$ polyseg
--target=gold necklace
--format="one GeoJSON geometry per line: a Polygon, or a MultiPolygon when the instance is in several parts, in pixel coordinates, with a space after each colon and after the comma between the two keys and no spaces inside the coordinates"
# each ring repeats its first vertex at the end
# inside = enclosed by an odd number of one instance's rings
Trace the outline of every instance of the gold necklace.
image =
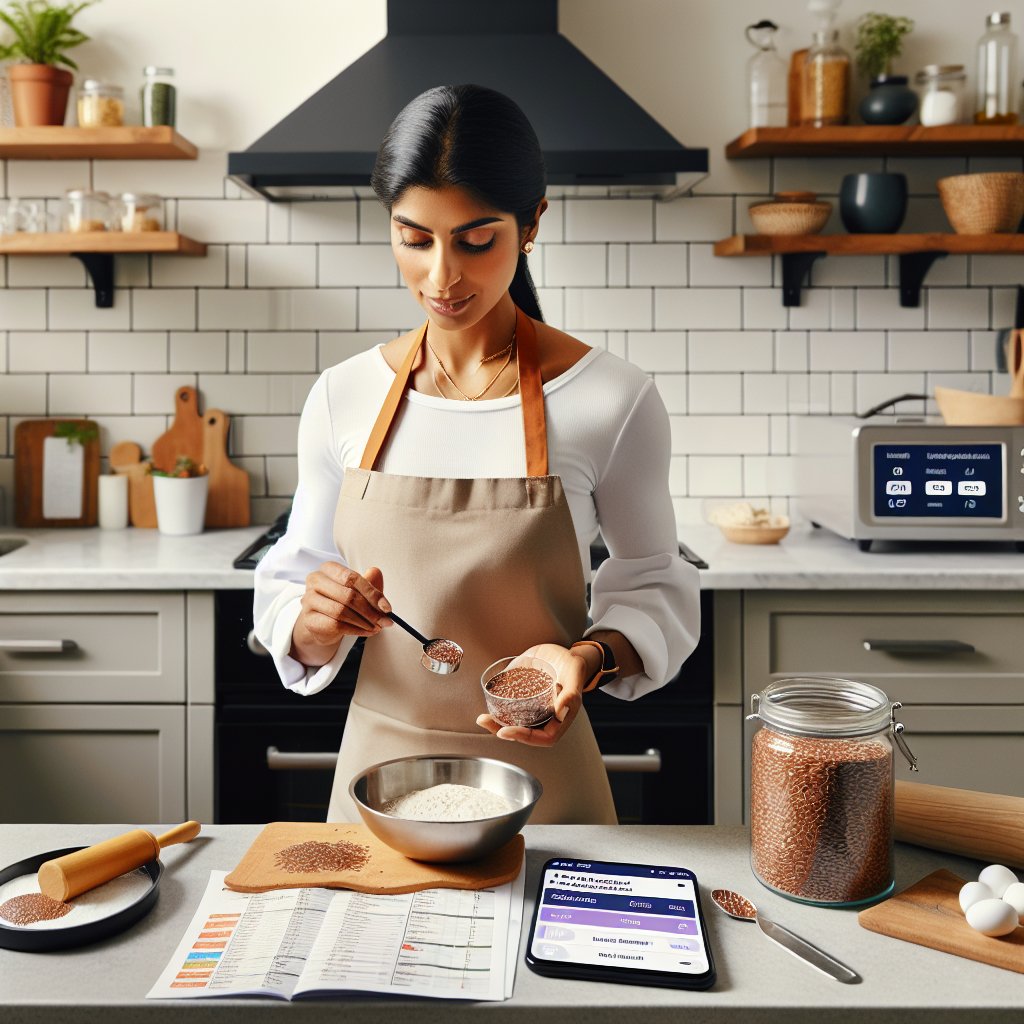
{"type": "MultiPolygon", "coordinates": [[[[433,348],[427,337],[427,346],[437,363],[444,377],[448,382],[463,399],[469,401],[478,401],[495,384],[501,375],[510,364],[513,354],[515,342],[515,331],[507,348],[501,351],[507,353],[506,358],[495,374],[485,386],[475,395],[468,395],[463,391],[449,373],[433,348]]],[[[434,378],[435,387],[440,391],[435,373],[434,378]]],[[[482,360],[480,366],[487,360],[482,360]]]]}

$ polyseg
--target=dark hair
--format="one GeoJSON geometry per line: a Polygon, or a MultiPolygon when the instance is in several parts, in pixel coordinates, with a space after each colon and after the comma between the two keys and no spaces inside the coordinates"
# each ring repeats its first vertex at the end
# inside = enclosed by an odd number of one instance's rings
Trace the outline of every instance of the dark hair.
{"type": "MultiPolygon", "coordinates": [[[[389,211],[410,187],[440,188],[447,186],[464,187],[493,208],[514,214],[520,230],[534,222],[534,214],[545,193],[546,179],[540,144],[530,122],[517,104],[504,94],[476,85],[434,87],[416,97],[399,112],[381,143],[371,177],[373,191],[389,211]]],[[[534,319],[543,319],[526,257],[521,251],[509,292],[516,305],[534,319]]]]}

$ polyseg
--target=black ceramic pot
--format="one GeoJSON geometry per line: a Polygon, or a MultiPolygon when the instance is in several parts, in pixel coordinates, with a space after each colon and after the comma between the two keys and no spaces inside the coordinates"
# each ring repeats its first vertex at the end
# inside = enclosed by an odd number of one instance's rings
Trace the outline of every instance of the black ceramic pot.
{"type": "Polygon", "coordinates": [[[845,175],[840,188],[840,215],[845,228],[852,233],[890,234],[898,231],[906,214],[907,194],[907,182],[904,174],[890,173],[861,173],[845,175]]]}
{"type": "Polygon", "coordinates": [[[918,96],[908,85],[907,76],[882,76],[871,80],[870,91],[859,104],[859,113],[865,124],[896,125],[904,123],[914,115],[918,107],[918,96]]]}

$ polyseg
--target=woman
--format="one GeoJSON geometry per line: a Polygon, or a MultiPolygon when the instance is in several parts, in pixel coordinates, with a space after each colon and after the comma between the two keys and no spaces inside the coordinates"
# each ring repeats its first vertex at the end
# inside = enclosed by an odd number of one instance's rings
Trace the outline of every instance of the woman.
{"type": "Polygon", "coordinates": [[[400,112],[381,144],[371,183],[390,216],[392,247],[404,281],[426,315],[426,325],[324,371],[310,392],[298,429],[299,482],[287,532],[261,562],[256,574],[256,633],[273,655],[285,687],[313,695],[330,682],[358,637],[367,638],[340,752],[327,820],[359,820],[347,792],[350,779],[374,762],[419,754],[495,756],[525,767],[545,785],[533,822],[616,823],[613,801],[581,695],[596,684],[627,701],[666,683],[695,646],[700,629],[697,572],[679,558],[668,483],[669,420],[651,380],[636,367],[544,324],[526,261],[547,205],[542,154],[532,127],[516,104],[498,92],[474,86],[432,88],[400,112]],[[555,666],[559,687],[554,718],[540,729],[502,727],[485,712],[480,673],[498,657],[529,652],[555,666]],[[392,607],[427,636],[451,638],[466,650],[459,672],[437,677],[420,667],[418,644],[386,616],[392,607]],[[593,579],[590,629],[585,595],[589,545],[600,529],[611,555],[593,579]]]}

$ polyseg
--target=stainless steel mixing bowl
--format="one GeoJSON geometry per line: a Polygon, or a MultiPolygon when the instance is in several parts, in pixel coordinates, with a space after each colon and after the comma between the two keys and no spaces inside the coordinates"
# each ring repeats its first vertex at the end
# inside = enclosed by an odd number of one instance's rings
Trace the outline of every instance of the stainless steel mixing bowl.
{"type": "Polygon", "coordinates": [[[501,847],[522,829],[543,791],[540,782],[524,769],[495,759],[454,756],[419,756],[391,760],[370,767],[350,782],[349,793],[368,828],[385,844],[412,859],[434,862],[454,862],[478,859],[501,847]],[[493,817],[466,821],[424,821],[401,818],[385,813],[382,809],[388,802],[409,793],[447,783],[479,788],[504,796],[515,810],[493,817]]]}

